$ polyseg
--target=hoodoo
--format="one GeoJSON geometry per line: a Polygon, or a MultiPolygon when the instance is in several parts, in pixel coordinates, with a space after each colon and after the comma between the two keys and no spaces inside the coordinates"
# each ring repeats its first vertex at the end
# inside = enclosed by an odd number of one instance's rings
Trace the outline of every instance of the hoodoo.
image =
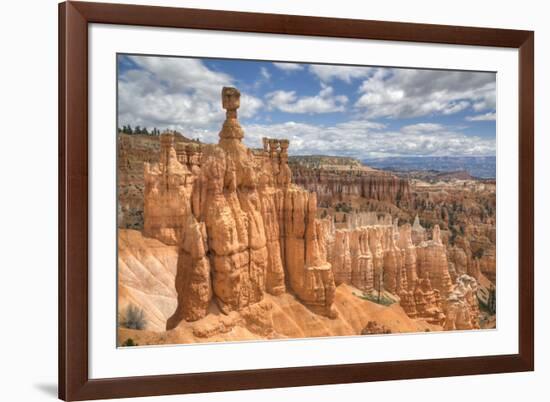
{"type": "Polygon", "coordinates": [[[242,310],[262,301],[266,292],[276,295],[283,293],[288,287],[304,304],[317,313],[331,317],[337,316],[333,306],[335,287],[331,266],[325,253],[323,226],[316,217],[317,200],[315,195],[293,184],[288,163],[288,140],[265,139],[263,151],[254,153],[242,143],[244,132],[237,119],[237,110],[240,105],[240,92],[234,88],[224,87],[222,91],[222,105],[226,112],[226,119],[219,134],[219,144],[202,146],[201,152],[193,155],[195,159],[179,157],[174,145],[173,134],[169,132],[161,134],[161,155],[158,163],[145,164],[144,234],[170,244],[178,244],[179,254],[176,282],[178,304],[175,314],[168,320],[167,327],[174,328],[181,320],[194,321],[206,316],[211,302],[215,302],[223,314],[242,310]]]}

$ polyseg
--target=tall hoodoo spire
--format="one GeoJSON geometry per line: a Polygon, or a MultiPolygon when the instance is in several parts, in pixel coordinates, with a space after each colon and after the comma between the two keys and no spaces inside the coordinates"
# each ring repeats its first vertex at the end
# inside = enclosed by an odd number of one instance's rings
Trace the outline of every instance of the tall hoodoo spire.
{"type": "Polygon", "coordinates": [[[237,119],[237,110],[240,106],[240,94],[239,90],[233,87],[223,87],[221,94],[222,100],[222,106],[226,111],[226,120],[224,121],[222,129],[219,134],[220,140],[227,139],[236,139],[240,141],[244,136],[244,133],[237,119]]]}

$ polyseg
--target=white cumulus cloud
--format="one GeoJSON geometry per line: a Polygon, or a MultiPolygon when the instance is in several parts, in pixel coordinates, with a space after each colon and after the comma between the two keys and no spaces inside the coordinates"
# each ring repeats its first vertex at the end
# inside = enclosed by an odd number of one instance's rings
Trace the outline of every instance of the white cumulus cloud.
{"type": "Polygon", "coordinates": [[[305,69],[302,65],[295,63],[278,62],[274,62],[273,65],[277,68],[287,72],[298,71],[305,69]]]}
{"type": "Polygon", "coordinates": [[[320,92],[314,96],[307,96],[299,97],[295,91],[290,91],[278,90],[266,94],[267,103],[269,108],[278,110],[289,113],[302,113],[313,114],[337,112],[341,112],[345,110],[345,106],[348,101],[347,97],[343,95],[334,95],[333,87],[322,85],[320,92]]]}
{"type": "Polygon", "coordinates": [[[332,65],[310,65],[309,70],[312,74],[316,75],[321,81],[327,83],[333,80],[339,80],[350,83],[352,79],[365,78],[371,74],[373,69],[369,67],[344,66],[332,65]]]}
{"type": "Polygon", "coordinates": [[[265,80],[269,80],[271,77],[271,75],[267,69],[268,68],[262,67],[261,67],[260,71],[261,75],[265,80]]]}
{"type": "Polygon", "coordinates": [[[395,118],[406,118],[430,115],[451,115],[473,107],[476,111],[494,109],[496,105],[496,85],[495,74],[480,72],[426,70],[414,69],[397,69],[377,68],[368,78],[364,80],[359,89],[360,96],[354,105],[368,118],[388,117],[395,118]]]}
{"type": "MultiPolygon", "coordinates": [[[[211,70],[198,59],[137,56],[125,56],[138,66],[119,75],[118,88],[118,104],[119,126],[126,125],[178,129],[185,134],[210,129],[224,120],[224,111],[221,106],[221,88],[235,84],[234,78],[227,74],[211,70]]],[[[253,117],[263,105],[262,99],[243,94],[241,101],[240,116],[245,117],[253,117]]]]}
{"type": "Polygon", "coordinates": [[[466,135],[462,133],[444,125],[428,123],[422,123],[406,126],[398,130],[390,130],[383,124],[367,120],[354,120],[332,125],[320,125],[295,122],[291,121],[277,124],[253,124],[245,125],[245,143],[251,147],[260,147],[262,137],[268,137],[285,138],[290,140],[289,153],[293,155],[305,155],[320,154],[344,156],[349,156],[361,159],[392,156],[480,156],[495,155],[496,147],[495,140],[478,136],[466,135]]]}
{"type": "Polygon", "coordinates": [[[496,113],[492,112],[489,112],[484,114],[478,115],[468,116],[467,115],[465,119],[468,121],[492,121],[496,120],[496,113]]]}
{"type": "Polygon", "coordinates": [[[440,124],[434,123],[419,123],[415,124],[407,125],[401,128],[401,131],[408,134],[418,134],[431,133],[438,132],[444,130],[444,126],[440,124]]]}
{"type": "MultiPolygon", "coordinates": [[[[416,119],[419,123],[397,128],[395,123],[375,121],[379,118],[404,118],[454,114],[469,110],[465,120],[474,122],[496,119],[495,74],[488,73],[314,65],[306,66],[289,63],[273,63],[276,68],[292,72],[306,69],[319,78],[320,90],[306,95],[295,90],[283,90],[276,87],[262,99],[243,92],[239,112],[245,131],[245,144],[259,148],[263,136],[290,139],[290,154],[327,154],[365,158],[383,156],[398,156],[495,155],[495,138],[465,134],[456,126],[451,127],[433,119],[416,119]],[[312,115],[339,112],[338,119],[348,117],[350,121],[319,124],[310,116],[299,116],[307,122],[290,121],[278,123],[267,123],[270,117],[263,112],[275,110],[293,114],[292,118],[298,120],[297,114],[312,115]],[[354,92],[344,95],[335,93],[336,80],[358,85],[354,92]],[[358,95],[357,101],[348,99],[358,95]]],[[[229,74],[213,70],[197,59],[137,56],[126,56],[135,66],[123,69],[118,81],[118,106],[119,126],[126,125],[177,129],[185,135],[209,143],[216,142],[225,114],[221,106],[221,88],[243,83],[229,74]]],[[[257,70],[257,80],[269,80],[274,69],[264,67],[257,70]]]]}

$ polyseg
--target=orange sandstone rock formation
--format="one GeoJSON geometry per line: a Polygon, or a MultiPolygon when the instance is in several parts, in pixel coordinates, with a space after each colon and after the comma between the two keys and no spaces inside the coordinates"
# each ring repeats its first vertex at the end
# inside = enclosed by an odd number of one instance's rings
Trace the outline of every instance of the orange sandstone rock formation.
{"type": "Polygon", "coordinates": [[[407,289],[407,278],[402,259],[402,252],[395,243],[395,238],[394,234],[395,228],[391,225],[388,230],[385,231],[385,239],[386,249],[384,255],[384,272],[383,276],[384,280],[384,288],[392,293],[397,294],[400,289],[407,289]]]}
{"type": "Polygon", "coordinates": [[[329,253],[336,283],[348,283],[364,291],[378,290],[379,286],[376,280],[382,279],[382,289],[398,295],[403,291],[414,291],[419,278],[429,277],[435,289],[445,296],[451,291],[452,285],[448,267],[446,250],[441,242],[438,226],[434,227],[433,234],[433,239],[414,245],[411,236],[411,226],[406,224],[397,229],[391,224],[378,223],[353,229],[336,229],[332,235],[333,240],[330,244],[333,250],[329,253]]]}
{"type": "Polygon", "coordinates": [[[478,289],[477,281],[473,278],[465,274],[457,278],[456,286],[446,299],[445,304],[445,310],[446,318],[444,326],[444,330],[460,330],[479,329],[479,305],[476,294],[478,289]]]}
{"type": "Polygon", "coordinates": [[[438,225],[433,228],[432,239],[423,241],[415,246],[412,239],[412,227],[408,224],[403,225],[396,231],[395,226],[382,221],[375,224],[348,229],[338,229],[333,231],[332,237],[330,259],[334,273],[336,284],[350,284],[367,293],[374,291],[388,291],[399,297],[399,303],[410,318],[421,318],[434,325],[442,325],[447,322],[446,329],[470,329],[479,327],[479,305],[476,294],[477,290],[477,283],[475,279],[465,274],[460,275],[455,284],[452,283],[447,258],[446,249],[442,243],[438,225]],[[452,314],[445,322],[445,313],[452,314]]]}
{"type": "Polygon", "coordinates": [[[404,224],[399,229],[399,246],[403,253],[403,264],[408,284],[415,284],[418,278],[417,265],[417,254],[415,245],[413,244],[412,235],[412,229],[410,224],[404,224]]]}
{"type": "Polygon", "coordinates": [[[161,138],[161,145],[159,162],[151,164],[145,162],[144,167],[145,190],[144,195],[144,234],[148,237],[156,238],[165,243],[171,245],[179,244],[186,226],[189,213],[191,192],[195,177],[186,166],[179,163],[174,146],[174,135],[166,132],[161,138]]]}
{"type": "Polygon", "coordinates": [[[123,317],[124,313],[128,306],[134,306],[144,311],[146,315],[146,330],[161,332],[165,329],[167,319],[173,314],[177,305],[177,293],[173,283],[177,272],[178,254],[178,247],[164,244],[156,239],[143,237],[142,233],[136,230],[120,229],[118,233],[118,309],[119,317],[123,317]]]}
{"type": "Polygon", "coordinates": [[[365,227],[361,227],[354,230],[347,230],[339,229],[335,231],[332,245],[331,260],[330,260],[334,274],[336,284],[348,283],[364,291],[371,291],[374,287],[374,270],[373,255],[369,246],[369,231],[372,232],[373,228],[365,227]]]}
{"type": "Polygon", "coordinates": [[[416,215],[411,229],[411,237],[413,244],[417,245],[418,244],[426,240],[427,240],[426,231],[424,227],[420,224],[420,221],[418,215],[416,215]]]}
{"type": "Polygon", "coordinates": [[[417,247],[417,262],[419,277],[429,277],[434,288],[440,291],[442,297],[447,297],[453,287],[449,271],[449,266],[447,256],[446,249],[441,240],[439,226],[435,225],[433,229],[432,239],[421,243],[417,247]]]}
{"type": "MultiPolygon", "coordinates": [[[[117,148],[117,170],[118,178],[117,182],[118,212],[118,227],[131,229],[142,230],[144,226],[144,190],[145,186],[144,163],[158,163],[161,154],[159,136],[140,134],[126,134],[119,131],[117,137],[118,141],[117,148]]],[[[173,132],[176,152],[179,161],[181,152],[185,155],[187,149],[191,150],[196,149],[200,145],[177,132],[173,132]]]]}
{"type": "Polygon", "coordinates": [[[424,318],[430,323],[433,324],[442,325],[445,319],[445,316],[442,311],[440,293],[437,289],[433,289],[428,274],[425,277],[417,281],[415,289],[413,293],[415,306],[416,316],[424,318]]]}
{"type": "Polygon", "coordinates": [[[336,199],[342,200],[347,197],[360,197],[399,205],[408,203],[411,196],[408,180],[397,177],[385,172],[362,166],[358,161],[350,158],[349,165],[330,164],[331,160],[310,162],[313,157],[301,157],[293,159],[291,166],[295,183],[319,195],[321,201],[332,201],[336,199]]]}
{"type": "Polygon", "coordinates": [[[161,152],[158,163],[145,165],[144,235],[179,246],[178,270],[176,280],[178,303],[176,311],[167,323],[167,328],[175,328],[182,320],[193,321],[206,317],[212,300],[223,313],[255,311],[253,306],[263,300],[266,292],[275,295],[283,293],[288,287],[313,311],[331,317],[337,316],[333,306],[335,287],[331,266],[327,259],[326,239],[328,227],[317,219],[317,200],[315,195],[291,183],[291,172],[288,166],[288,140],[264,139],[264,149],[254,152],[241,143],[244,133],[237,119],[237,110],[240,105],[240,93],[234,88],[223,88],[222,93],[222,105],[227,110],[218,145],[174,145],[173,134],[167,133],[161,134],[161,152]]]}

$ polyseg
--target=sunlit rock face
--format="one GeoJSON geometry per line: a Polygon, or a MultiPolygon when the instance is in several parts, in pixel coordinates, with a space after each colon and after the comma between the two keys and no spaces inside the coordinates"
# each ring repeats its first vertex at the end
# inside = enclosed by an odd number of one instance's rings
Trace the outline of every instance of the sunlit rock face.
{"type": "Polygon", "coordinates": [[[411,239],[414,245],[416,245],[426,240],[427,240],[426,230],[421,226],[419,218],[417,214],[411,228],[411,239]]]}
{"type": "Polygon", "coordinates": [[[141,136],[136,136],[119,133],[117,141],[117,198],[118,202],[117,219],[117,227],[124,228],[142,230],[144,224],[143,220],[144,208],[144,163],[158,162],[160,145],[157,137],[141,136]]]}
{"type": "Polygon", "coordinates": [[[175,284],[178,297],[178,305],[176,311],[168,320],[167,325],[170,329],[174,327],[182,320],[195,321],[205,316],[213,294],[211,282],[211,266],[206,254],[208,248],[205,240],[206,236],[204,223],[197,222],[191,214],[188,219],[188,224],[179,252],[175,284]]]}
{"type": "Polygon", "coordinates": [[[334,240],[332,244],[331,261],[336,283],[346,283],[351,284],[357,288],[366,291],[371,291],[374,287],[374,268],[373,255],[369,246],[369,231],[372,232],[374,228],[362,227],[355,230],[344,230],[340,229],[335,231],[333,236],[334,240]]]}
{"type": "Polygon", "coordinates": [[[452,283],[450,275],[446,249],[441,240],[439,225],[434,226],[431,240],[420,243],[417,247],[417,264],[419,277],[429,277],[434,288],[440,291],[442,297],[446,297],[452,289],[452,283]]]}
{"type": "Polygon", "coordinates": [[[479,303],[476,296],[478,288],[478,284],[475,279],[465,274],[457,278],[456,284],[453,290],[448,296],[445,301],[445,310],[446,318],[444,326],[444,330],[460,330],[479,329],[479,303]]]}
{"type": "Polygon", "coordinates": [[[174,135],[166,132],[161,138],[161,145],[159,162],[151,164],[145,162],[144,169],[145,190],[144,195],[144,234],[148,237],[155,237],[166,244],[175,245],[180,243],[187,224],[187,218],[190,212],[190,200],[193,184],[196,178],[186,166],[179,163],[174,146],[174,135]]]}
{"type": "Polygon", "coordinates": [[[352,285],[366,293],[387,291],[399,297],[399,304],[410,318],[421,318],[434,325],[443,326],[446,330],[479,328],[479,304],[477,298],[477,280],[461,272],[457,277],[455,283],[452,282],[447,259],[446,249],[442,243],[438,225],[433,228],[431,239],[423,241],[415,246],[412,239],[412,227],[408,224],[403,225],[396,230],[394,225],[381,222],[352,229],[333,229],[328,235],[332,240],[326,244],[333,250],[329,253],[336,285],[343,283],[352,285]],[[446,319],[447,314],[451,315],[446,319]]]}
{"type": "Polygon", "coordinates": [[[403,291],[414,291],[419,278],[428,277],[433,285],[441,294],[446,296],[452,288],[446,251],[439,236],[439,227],[435,227],[433,233],[433,239],[420,243],[417,247],[413,243],[411,237],[411,226],[406,224],[397,229],[393,224],[383,224],[378,223],[353,229],[338,229],[329,234],[333,240],[329,243],[332,250],[329,254],[336,283],[347,283],[367,292],[376,289],[381,285],[375,286],[376,278],[382,278],[381,288],[394,294],[398,295],[403,291]]]}
{"type": "MultiPolygon", "coordinates": [[[[157,135],[129,134],[119,132],[117,136],[117,169],[118,227],[122,229],[129,229],[144,230],[144,198],[145,180],[144,163],[153,164],[158,164],[160,156],[164,153],[160,152],[161,144],[157,135]]],[[[196,153],[200,148],[200,144],[173,131],[173,139],[178,161],[182,162],[187,165],[188,154],[196,153]]],[[[196,160],[197,156],[191,156],[191,161],[196,160]]]]}
{"type": "Polygon", "coordinates": [[[418,279],[415,285],[414,291],[412,291],[415,306],[416,316],[426,319],[429,322],[433,324],[442,325],[445,319],[445,316],[442,311],[440,291],[433,288],[428,275],[426,275],[423,279],[418,279]]]}
{"type": "Polygon", "coordinates": [[[404,224],[399,229],[399,247],[402,251],[403,255],[403,269],[404,269],[408,287],[410,288],[413,284],[415,284],[418,278],[417,263],[417,254],[415,245],[413,244],[412,235],[412,229],[410,224],[404,224]]]}
{"type": "Polygon", "coordinates": [[[305,157],[295,159],[291,165],[294,182],[299,185],[317,194],[321,202],[328,201],[341,200],[346,197],[360,197],[400,205],[408,203],[411,197],[409,184],[408,180],[396,177],[388,173],[363,166],[356,160],[350,160],[348,165],[342,167],[340,160],[336,165],[328,158],[320,162],[312,162],[305,157]]]}
{"type": "Polygon", "coordinates": [[[263,149],[253,151],[241,143],[244,133],[237,119],[237,110],[240,104],[240,92],[234,88],[223,88],[222,103],[226,111],[226,119],[219,134],[218,145],[197,145],[175,146],[172,133],[162,133],[159,163],[145,164],[144,234],[179,247],[176,283],[178,306],[173,316],[168,320],[167,328],[175,328],[182,320],[193,321],[206,317],[212,302],[224,313],[251,311],[249,307],[261,302],[266,292],[275,295],[284,293],[288,286],[297,297],[314,312],[331,317],[337,316],[333,306],[335,286],[331,265],[327,260],[327,226],[317,219],[317,196],[293,184],[288,163],[288,140],[264,139],[263,149]]]}

